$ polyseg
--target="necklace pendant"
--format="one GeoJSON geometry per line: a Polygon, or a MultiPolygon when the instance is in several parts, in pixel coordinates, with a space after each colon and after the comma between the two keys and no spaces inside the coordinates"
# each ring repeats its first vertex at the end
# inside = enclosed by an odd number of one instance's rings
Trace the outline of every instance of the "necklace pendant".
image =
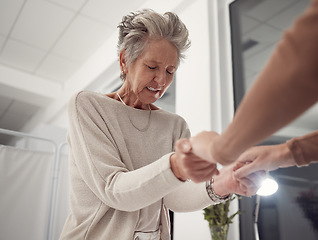
{"type": "MultiPolygon", "coordinates": [[[[149,128],[151,120],[151,115],[152,111],[149,104],[147,104],[149,111],[148,120],[146,126],[142,128],[137,127],[133,122],[128,111],[128,114],[127,112],[130,123],[134,126],[134,128],[141,132],[145,132],[149,128]]],[[[118,92],[116,92],[117,95],[120,101],[126,106],[128,106],[122,99],[120,96],[118,92]]]]}

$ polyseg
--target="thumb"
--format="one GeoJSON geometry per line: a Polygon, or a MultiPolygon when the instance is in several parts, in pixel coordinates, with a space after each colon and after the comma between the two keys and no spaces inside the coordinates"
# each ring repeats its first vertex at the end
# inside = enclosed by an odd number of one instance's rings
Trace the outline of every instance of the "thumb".
{"type": "Polygon", "coordinates": [[[191,151],[192,147],[189,140],[187,139],[181,139],[177,141],[176,145],[176,149],[184,153],[189,153],[191,151]]]}
{"type": "Polygon", "coordinates": [[[190,141],[188,139],[184,139],[184,141],[182,141],[182,145],[181,145],[183,153],[189,153],[191,151],[192,147],[190,141]]]}

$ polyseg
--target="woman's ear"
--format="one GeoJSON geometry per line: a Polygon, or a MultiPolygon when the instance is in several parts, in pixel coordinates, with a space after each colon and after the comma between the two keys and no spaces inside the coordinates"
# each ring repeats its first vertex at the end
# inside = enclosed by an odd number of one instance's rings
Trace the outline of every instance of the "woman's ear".
{"type": "Polygon", "coordinates": [[[125,54],[125,50],[122,50],[120,53],[119,57],[120,67],[122,74],[126,74],[127,69],[126,58],[125,54]]]}

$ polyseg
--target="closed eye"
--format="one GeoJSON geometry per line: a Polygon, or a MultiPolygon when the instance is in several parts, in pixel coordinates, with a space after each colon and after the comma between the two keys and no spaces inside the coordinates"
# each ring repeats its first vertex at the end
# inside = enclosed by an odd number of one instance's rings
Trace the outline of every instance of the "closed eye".
{"type": "Polygon", "coordinates": [[[148,66],[149,69],[154,70],[157,68],[155,67],[148,66]]]}
{"type": "Polygon", "coordinates": [[[168,69],[166,72],[171,75],[173,74],[173,72],[169,72],[168,69]]]}

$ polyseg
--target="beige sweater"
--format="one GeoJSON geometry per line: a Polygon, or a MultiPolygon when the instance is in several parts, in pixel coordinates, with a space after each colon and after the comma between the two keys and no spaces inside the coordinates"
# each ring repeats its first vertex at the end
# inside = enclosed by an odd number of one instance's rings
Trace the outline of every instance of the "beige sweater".
{"type": "Polygon", "coordinates": [[[136,229],[146,227],[147,219],[153,222],[154,214],[154,206],[160,214],[159,224],[162,232],[161,239],[166,240],[170,239],[168,210],[183,212],[199,210],[212,203],[206,192],[204,183],[196,184],[189,182],[184,183],[178,180],[171,171],[169,158],[172,152],[175,142],[180,138],[187,138],[190,134],[185,121],[180,116],[161,110],[151,111],[151,123],[147,131],[142,132],[137,130],[130,122],[141,127],[147,124],[149,111],[134,109],[104,95],[91,92],[81,92],[72,97],[69,103],[69,117],[70,125],[68,139],[70,150],[69,162],[70,166],[70,200],[71,212],[66,222],[60,239],[131,240],[136,229]],[[143,220],[140,222],[141,215],[143,220]]]}

